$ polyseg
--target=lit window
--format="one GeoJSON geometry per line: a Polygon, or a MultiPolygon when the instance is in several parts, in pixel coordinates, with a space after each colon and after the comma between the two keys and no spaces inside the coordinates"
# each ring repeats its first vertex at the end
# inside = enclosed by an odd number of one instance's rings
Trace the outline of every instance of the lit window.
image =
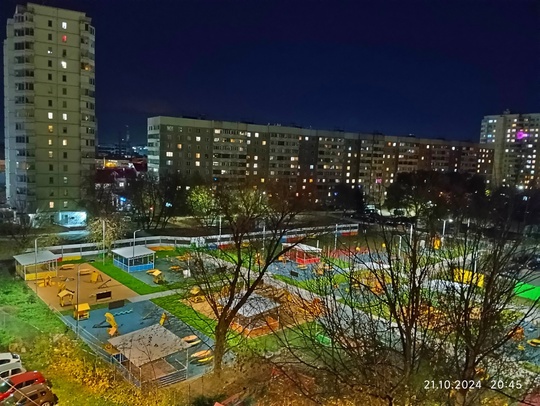
{"type": "Polygon", "coordinates": [[[64,201],[63,203],[63,207],[66,208],[68,207],[68,201],[64,201]]]}
{"type": "Polygon", "coordinates": [[[52,125],[48,125],[48,131],[49,133],[53,133],[54,129],[52,125]]]}
{"type": "Polygon", "coordinates": [[[48,151],[48,154],[49,158],[53,158],[53,151],[48,151]]]}
{"type": "Polygon", "coordinates": [[[49,208],[52,209],[54,208],[54,203],[55,202],[51,201],[49,203],[49,208]]]}
{"type": "Polygon", "coordinates": [[[67,41],[67,35],[63,35],[62,38],[62,42],[66,43],[67,41]]]}
{"type": "Polygon", "coordinates": [[[195,161],[195,166],[199,167],[200,166],[200,162],[199,161],[195,161]]]}
{"type": "Polygon", "coordinates": [[[196,141],[199,142],[201,141],[201,137],[196,137],[196,141]]]}
{"type": "Polygon", "coordinates": [[[68,178],[67,177],[63,177],[63,183],[66,184],[68,183],[68,178]]]}
{"type": "Polygon", "coordinates": [[[67,69],[67,62],[65,61],[61,61],[61,66],[63,69],[67,69]]]}
{"type": "Polygon", "coordinates": [[[182,144],[177,144],[177,147],[180,151],[182,148],[182,144]]]}
{"type": "Polygon", "coordinates": [[[261,183],[264,183],[265,181],[265,179],[263,178],[261,178],[261,183]]]}
{"type": "Polygon", "coordinates": [[[48,54],[52,54],[53,52],[52,47],[48,47],[48,54]]]}
{"type": "Polygon", "coordinates": [[[196,153],[195,156],[195,158],[200,159],[200,155],[202,155],[200,153],[196,153]]]}
{"type": "Polygon", "coordinates": [[[61,27],[62,25],[62,29],[67,29],[67,22],[62,22],[61,27]]]}
{"type": "Polygon", "coordinates": [[[62,116],[62,118],[65,122],[68,118],[67,113],[63,113],[62,116]]]}
{"type": "Polygon", "coordinates": [[[53,119],[54,115],[53,116],[53,112],[48,112],[48,119],[53,119]]]}
{"type": "Polygon", "coordinates": [[[263,140],[262,143],[263,146],[266,145],[266,140],[263,140]]]}
{"type": "Polygon", "coordinates": [[[166,152],[166,156],[169,157],[173,157],[173,152],[166,152]]]}
{"type": "Polygon", "coordinates": [[[63,146],[67,146],[68,142],[67,143],[67,139],[63,139],[63,146]]]}

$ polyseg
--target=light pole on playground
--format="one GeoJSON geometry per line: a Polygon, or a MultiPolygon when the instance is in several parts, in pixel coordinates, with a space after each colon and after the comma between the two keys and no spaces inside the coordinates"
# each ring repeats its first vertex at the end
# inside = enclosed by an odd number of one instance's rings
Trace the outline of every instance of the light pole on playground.
{"type": "Polygon", "coordinates": [[[446,228],[446,224],[447,222],[452,223],[453,221],[453,219],[444,219],[443,221],[443,225],[441,239],[441,246],[444,239],[446,228]]]}
{"type": "Polygon", "coordinates": [[[34,255],[35,259],[34,270],[35,277],[36,291],[36,295],[38,291],[38,276],[37,263],[38,243],[39,238],[44,237],[42,236],[37,236],[39,237],[35,238],[34,245],[35,250],[34,255]]]}
{"type": "Polygon", "coordinates": [[[337,246],[338,230],[338,224],[336,224],[335,231],[334,248],[334,252],[338,251],[337,250],[337,246]]]}
{"type": "MultiPolygon", "coordinates": [[[[138,229],[134,231],[133,236],[133,253],[131,261],[132,261],[132,264],[134,264],[135,251],[136,237],[136,233],[140,231],[142,231],[142,229],[138,229]]],[[[129,270],[129,266],[128,264],[128,268],[129,270]]]]}
{"type": "Polygon", "coordinates": [[[105,229],[106,225],[105,223],[105,219],[102,219],[102,229],[103,247],[103,265],[105,262],[106,249],[105,242],[105,229]]]}
{"type": "Polygon", "coordinates": [[[80,278],[80,268],[82,264],[80,262],[77,267],[77,273],[76,300],[76,328],[76,335],[78,339],[79,337],[79,298],[80,278]]]}

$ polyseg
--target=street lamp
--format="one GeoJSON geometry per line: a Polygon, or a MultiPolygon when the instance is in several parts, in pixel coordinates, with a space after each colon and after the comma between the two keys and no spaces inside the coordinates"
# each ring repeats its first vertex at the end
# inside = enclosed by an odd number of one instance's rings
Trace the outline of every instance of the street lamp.
{"type": "Polygon", "coordinates": [[[453,219],[448,219],[446,220],[447,219],[443,220],[442,236],[440,237],[444,238],[446,227],[446,222],[452,223],[453,221],[453,219]]]}
{"type": "Polygon", "coordinates": [[[78,339],[79,337],[79,298],[80,278],[80,268],[82,264],[83,263],[79,263],[77,267],[77,276],[76,297],[76,335],[78,339]]]}
{"type": "MultiPolygon", "coordinates": [[[[134,261],[135,253],[136,235],[137,232],[142,231],[142,229],[138,229],[134,231],[133,236],[133,253],[132,260],[131,258],[132,264],[134,261]]],[[[128,260],[128,273],[129,271],[129,262],[128,260]]]]}
{"type": "Polygon", "coordinates": [[[39,238],[43,237],[44,236],[39,236],[36,238],[35,239],[35,245],[34,243],[35,251],[35,264],[34,269],[35,277],[36,291],[36,295],[38,291],[38,284],[37,279],[38,275],[37,268],[37,263],[38,241],[39,238]]]}

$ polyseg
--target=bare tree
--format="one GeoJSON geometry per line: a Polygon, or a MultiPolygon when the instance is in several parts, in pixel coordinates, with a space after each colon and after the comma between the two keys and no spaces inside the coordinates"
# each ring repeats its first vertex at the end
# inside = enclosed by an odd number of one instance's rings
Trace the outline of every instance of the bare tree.
{"type": "Polygon", "coordinates": [[[282,338],[290,353],[283,361],[289,366],[292,362],[315,369],[318,375],[334,384],[318,386],[330,390],[334,394],[342,392],[368,394],[374,399],[383,400],[388,404],[426,404],[436,401],[459,405],[473,405],[484,399],[502,395],[517,399],[525,392],[530,382],[493,392],[485,376],[497,376],[503,366],[513,365],[517,371],[514,382],[521,376],[515,352],[508,347],[523,329],[523,323],[537,303],[517,305],[515,285],[527,281],[528,273],[520,270],[508,276],[508,267],[517,253],[523,252],[522,240],[514,240],[513,198],[504,193],[488,196],[484,190],[479,199],[473,189],[460,185],[456,189],[436,176],[435,184],[414,181],[424,192],[411,188],[406,202],[398,203],[396,207],[414,208],[418,227],[421,223],[427,232],[415,226],[399,227],[375,226],[376,236],[367,234],[359,249],[351,249],[347,258],[340,258],[348,264],[328,258],[329,267],[310,283],[302,285],[324,303],[325,311],[322,315],[311,314],[316,323],[300,324],[292,340],[282,338]],[[437,231],[449,215],[468,224],[464,236],[461,227],[456,227],[443,240],[437,231]],[[481,382],[480,387],[470,388],[470,382],[481,382]],[[486,232],[493,236],[486,239],[486,232]]]}
{"type": "Polygon", "coordinates": [[[213,253],[206,250],[198,251],[192,267],[192,275],[205,298],[217,323],[215,327],[214,369],[217,374],[221,373],[223,358],[227,350],[228,333],[240,310],[252,296],[256,288],[262,284],[270,266],[295,245],[283,247],[282,240],[291,228],[291,224],[299,209],[296,201],[280,192],[268,193],[252,189],[228,188],[216,192],[214,198],[223,222],[230,230],[230,245],[221,246],[213,253]],[[261,223],[264,223],[264,233],[253,234],[261,223]]]}

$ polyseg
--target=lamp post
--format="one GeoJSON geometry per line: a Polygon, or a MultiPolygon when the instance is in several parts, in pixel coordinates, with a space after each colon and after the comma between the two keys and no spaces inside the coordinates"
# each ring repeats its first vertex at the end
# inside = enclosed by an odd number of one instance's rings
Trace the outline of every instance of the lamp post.
{"type": "Polygon", "coordinates": [[[443,220],[442,237],[443,239],[445,234],[446,228],[446,224],[447,222],[452,223],[453,221],[453,219],[448,219],[446,220],[447,219],[443,220]]]}
{"type": "Polygon", "coordinates": [[[80,268],[82,264],[80,262],[77,267],[77,277],[76,296],[76,316],[77,314],[76,321],[76,335],[78,339],[79,337],[79,312],[78,314],[79,307],[78,309],[79,303],[79,297],[80,277],[80,268]]]}
{"type": "Polygon", "coordinates": [[[39,237],[35,238],[35,242],[34,246],[35,250],[34,254],[35,260],[34,268],[35,278],[36,290],[36,294],[37,296],[38,288],[38,283],[37,279],[38,275],[37,268],[37,261],[38,243],[38,239],[42,237],[41,236],[37,236],[39,237]]]}
{"type": "Polygon", "coordinates": [[[218,246],[221,240],[222,228],[222,218],[221,214],[218,218],[219,231],[218,238],[218,246]]]}
{"type": "MultiPolygon", "coordinates": [[[[134,261],[135,253],[136,235],[137,232],[142,231],[142,229],[138,229],[134,231],[133,236],[133,255],[131,259],[132,264],[134,261]]],[[[129,263],[129,259],[128,261],[128,273],[130,268],[129,263]]]]}
{"type": "Polygon", "coordinates": [[[106,247],[105,244],[105,219],[102,219],[102,229],[103,247],[103,265],[105,262],[106,247]]]}

